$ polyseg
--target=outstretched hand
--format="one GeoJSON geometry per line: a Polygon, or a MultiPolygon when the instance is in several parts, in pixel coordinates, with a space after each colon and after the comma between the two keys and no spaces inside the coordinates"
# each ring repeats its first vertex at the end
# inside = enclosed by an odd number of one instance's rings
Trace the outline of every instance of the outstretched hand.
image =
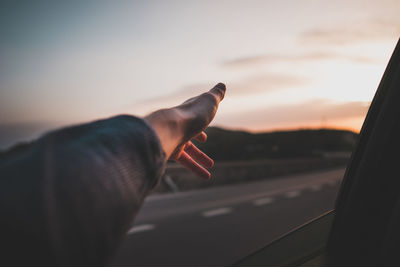
{"type": "Polygon", "coordinates": [[[168,109],[159,110],[145,117],[145,118],[152,126],[158,135],[164,150],[168,158],[176,161],[197,175],[205,179],[210,179],[210,172],[205,168],[211,168],[214,163],[208,156],[197,148],[190,140],[194,139],[201,142],[206,142],[207,136],[203,131],[210,123],[214,117],[218,108],[220,102],[224,97],[226,89],[225,84],[219,83],[209,91],[186,101],[181,105],[168,109]]]}

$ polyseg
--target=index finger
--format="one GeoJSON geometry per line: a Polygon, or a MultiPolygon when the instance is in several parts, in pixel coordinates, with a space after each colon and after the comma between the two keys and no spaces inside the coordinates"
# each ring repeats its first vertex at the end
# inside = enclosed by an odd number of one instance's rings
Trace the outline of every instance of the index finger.
{"type": "Polygon", "coordinates": [[[210,93],[217,97],[218,102],[222,101],[225,95],[226,89],[226,88],[225,84],[221,83],[219,83],[213,87],[209,92],[210,93]]]}

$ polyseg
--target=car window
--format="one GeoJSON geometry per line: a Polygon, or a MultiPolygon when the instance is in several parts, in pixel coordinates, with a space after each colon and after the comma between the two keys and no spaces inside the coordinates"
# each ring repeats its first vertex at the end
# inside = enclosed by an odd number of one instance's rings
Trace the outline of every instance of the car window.
{"type": "Polygon", "coordinates": [[[210,181],[201,180],[174,162],[168,162],[165,175],[144,203],[116,257],[115,266],[137,265],[142,266],[226,266],[293,229],[333,208],[345,168],[358,141],[360,129],[372,99],[400,33],[397,1],[323,1],[303,0],[294,1],[139,1],[48,4],[6,3],[0,12],[2,40],[0,47],[0,159],[8,149],[17,151],[49,130],[121,114],[131,114],[141,117],[157,109],[176,105],[211,88],[220,81],[227,85],[226,95],[212,124],[206,131],[209,140],[205,143],[193,142],[215,161],[210,181]]]}
{"type": "Polygon", "coordinates": [[[399,211],[398,199],[397,159],[396,154],[398,149],[397,126],[398,121],[396,109],[398,96],[397,92],[399,71],[399,42],[389,62],[376,93],[360,133],[360,139],[348,165],[334,209],[291,231],[279,238],[239,260],[233,266],[321,266],[364,265],[397,265],[397,248],[399,237],[398,227],[399,211]]]}
{"type": "Polygon", "coordinates": [[[397,89],[399,85],[399,42],[397,45],[380,84],[361,132],[361,138],[345,176],[336,205],[336,214],[329,242],[329,252],[332,262],[335,266],[345,264],[394,266],[399,264],[397,254],[399,235],[397,226],[399,218],[398,191],[398,165],[397,152],[399,148],[398,137],[399,121],[397,100],[400,96],[397,89]],[[370,197],[372,193],[376,196],[372,201],[370,197]],[[351,253],[348,252],[350,247],[354,248],[351,253]]]}

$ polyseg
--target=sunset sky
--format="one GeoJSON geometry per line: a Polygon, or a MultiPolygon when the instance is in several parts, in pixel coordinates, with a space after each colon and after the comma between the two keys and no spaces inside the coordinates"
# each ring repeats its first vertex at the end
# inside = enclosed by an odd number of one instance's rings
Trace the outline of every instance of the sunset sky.
{"type": "Polygon", "coordinates": [[[229,90],[213,124],[222,127],[255,131],[268,131],[282,129],[332,127],[359,130],[375,91],[400,34],[400,0],[338,0],[192,1],[176,1],[67,1],[63,4],[27,1],[25,5],[15,4],[3,5],[0,12],[0,149],[8,147],[16,142],[29,140],[52,128],[125,113],[143,115],[154,109],[178,104],[187,98],[207,90],[219,82],[224,82],[229,90]]]}

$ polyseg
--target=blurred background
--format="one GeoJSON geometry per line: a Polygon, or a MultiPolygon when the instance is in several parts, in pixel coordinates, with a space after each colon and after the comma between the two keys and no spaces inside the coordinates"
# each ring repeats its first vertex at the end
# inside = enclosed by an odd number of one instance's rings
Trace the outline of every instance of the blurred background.
{"type": "Polygon", "coordinates": [[[177,165],[169,164],[165,178],[145,204],[117,258],[115,266],[131,266],[133,262],[141,266],[222,266],[230,264],[291,229],[333,208],[340,181],[372,98],[400,34],[399,0],[321,0],[167,1],[4,1],[0,10],[0,150],[4,151],[19,143],[28,143],[50,129],[125,113],[142,116],[153,110],[178,104],[190,97],[209,89],[218,82],[224,82],[229,90],[209,131],[209,142],[199,145],[217,161],[211,182],[200,181],[177,165]]]}

